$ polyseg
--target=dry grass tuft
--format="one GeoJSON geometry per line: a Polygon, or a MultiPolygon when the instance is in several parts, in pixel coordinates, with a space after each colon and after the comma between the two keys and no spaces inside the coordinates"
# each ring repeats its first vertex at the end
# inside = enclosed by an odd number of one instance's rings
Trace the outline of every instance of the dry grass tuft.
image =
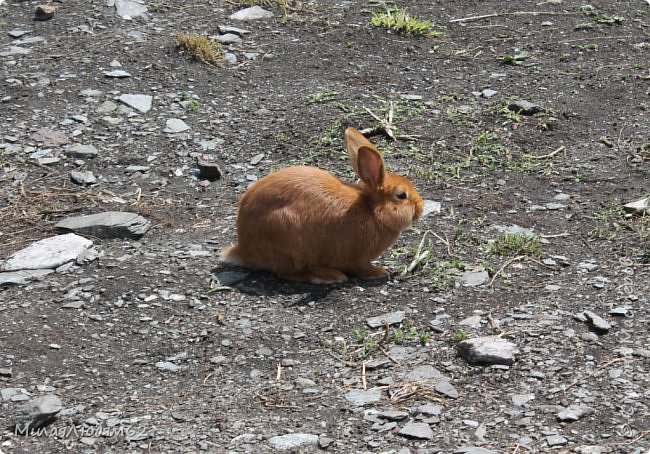
{"type": "Polygon", "coordinates": [[[224,53],[221,44],[217,42],[209,40],[206,36],[200,35],[187,35],[182,33],[177,36],[178,47],[189,54],[194,59],[212,65],[217,65],[223,61],[224,57],[224,53]]]}

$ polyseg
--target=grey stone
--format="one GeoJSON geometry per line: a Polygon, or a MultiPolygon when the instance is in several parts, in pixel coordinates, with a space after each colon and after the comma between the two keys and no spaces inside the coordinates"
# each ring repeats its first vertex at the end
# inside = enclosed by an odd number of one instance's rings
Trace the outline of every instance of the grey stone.
{"type": "Polygon", "coordinates": [[[229,16],[230,20],[247,21],[258,20],[262,19],[266,19],[274,17],[274,13],[266,10],[261,7],[256,5],[248,8],[245,8],[234,13],[229,16]]]}
{"type": "Polygon", "coordinates": [[[303,433],[294,433],[271,437],[268,441],[269,443],[274,449],[283,451],[318,445],[319,439],[318,435],[303,433]]]}
{"type": "Polygon", "coordinates": [[[58,147],[65,144],[69,143],[68,137],[64,134],[58,131],[53,130],[48,128],[41,128],[35,132],[30,135],[30,139],[43,143],[43,145],[51,147],[58,147]]]}
{"type": "Polygon", "coordinates": [[[524,100],[518,100],[514,101],[508,105],[508,110],[525,115],[532,115],[539,112],[541,110],[539,106],[531,102],[524,100]]]}
{"type": "Polygon", "coordinates": [[[650,214],[650,197],[642,199],[636,201],[630,202],[624,205],[625,211],[636,214],[650,214]]]}
{"type": "Polygon", "coordinates": [[[234,53],[230,52],[226,52],[224,55],[224,58],[226,62],[233,65],[238,63],[238,61],[237,57],[234,53]]]}
{"type": "Polygon", "coordinates": [[[536,236],[533,230],[528,228],[522,227],[514,224],[509,226],[495,225],[491,228],[503,234],[508,234],[519,235],[529,237],[536,236]]]}
{"type": "Polygon", "coordinates": [[[215,36],[214,39],[222,44],[241,44],[242,40],[240,36],[236,34],[232,33],[226,33],[226,34],[215,36]]]}
{"type": "Polygon", "coordinates": [[[386,410],[388,411],[383,411],[378,414],[379,417],[390,421],[399,421],[404,419],[408,417],[409,413],[405,411],[393,410],[386,410]]]}
{"type": "Polygon", "coordinates": [[[12,368],[8,367],[0,367],[0,377],[11,377],[12,375],[12,368]]]}
{"type": "Polygon", "coordinates": [[[160,361],[155,363],[155,366],[159,369],[166,371],[173,372],[177,372],[181,369],[180,366],[168,361],[160,361]]]}
{"type": "Polygon", "coordinates": [[[430,200],[424,200],[424,206],[423,211],[422,218],[426,218],[428,216],[432,214],[438,214],[442,211],[441,204],[441,203],[436,201],[430,200]]]}
{"type": "Polygon", "coordinates": [[[4,388],[0,389],[0,398],[4,401],[8,401],[12,400],[13,397],[20,394],[26,395],[27,391],[25,389],[21,388],[4,388]]]}
{"type": "Polygon", "coordinates": [[[93,158],[97,156],[98,152],[97,148],[92,145],[74,144],[65,148],[64,151],[65,155],[71,158],[76,159],[82,159],[93,158]]]}
{"type": "Polygon", "coordinates": [[[461,326],[467,326],[477,328],[480,326],[482,318],[480,315],[474,315],[464,319],[458,323],[461,326]]]}
{"type": "Polygon", "coordinates": [[[41,278],[46,275],[53,273],[55,271],[52,269],[38,269],[36,270],[23,270],[7,272],[0,272],[0,285],[24,285],[33,280],[37,280],[41,278]]]}
{"type": "Polygon", "coordinates": [[[399,434],[405,437],[419,439],[429,440],[434,437],[434,433],[429,424],[423,423],[409,423],[404,426],[399,432],[399,434]]]}
{"type": "Polygon", "coordinates": [[[442,406],[438,405],[430,404],[426,404],[418,407],[417,406],[417,411],[422,414],[428,416],[440,416],[440,415],[442,411],[442,406]]]}
{"type": "Polygon", "coordinates": [[[186,131],[190,129],[190,128],[184,121],[180,119],[173,118],[166,121],[166,126],[164,130],[165,133],[178,133],[186,131]]]}
{"type": "Polygon", "coordinates": [[[558,420],[563,421],[577,421],[583,417],[588,416],[594,413],[594,409],[590,407],[583,405],[571,405],[559,412],[557,415],[558,420]]]}
{"type": "Polygon", "coordinates": [[[250,160],[250,164],[254,166],[258,164],[264,159],[265,155],[262,153],[256,155],[250,160]]]}
{"type": "Polygon", "coordinates": [[[511,399],[513,404],[518,407],[522,407],[530,401],[534,399],[536,395],[528,393],[530,394],[512,394],[511,399]]]}
{"type": "Polygon", "coordinates": [[[622,306],[618,307],[615,307],[611,309],[610,309],[609,313],[610,315],[621,316],[625,316],[629,315],[630,311],[633,308],[626,306],[622,306]]]}
{"type": "Polygon", "coordinates": [[[115,0],[115,6],[117,15],[122,18],[127,20],[135,18],[144,14],[147,12],[147,6],[141,3],[135,1],[129,0],[115,0]]]}
{"type": "Polygon", "coordinates": [[[200,177],[210,181],[219,180],[223,174],[223,172],[219,164],[220,163],[203,160],[197,160],[197,165],[199,169],[199,173],[200,177]]]}
{"type": "Polygon", "coordinates": [[[131,77],[131,74],[124,70],[118,69],[114,69],[116,70],[108,70],[103,72],[104,76],[110,78],[126,78],[131,77]]]}
{"type": "Polygon", "coordinates": [[[70,179],[75,183],[82,185],[91,185],[97,183],[97,179],[92,171],[70,171],[70,179]]]}
{"type": "Polygon", "coordinates": [[[7,34],[11,37],[15,39],[19,38],[27,34],[31,33],[31,30],[18,29],[14,29],[7,32],[7,34]]]}
{"type": "Polygon", "coordinates": [[[150,168],[149,166],[139,165],[130,165],[125,168],[125,173],[130,174],[140,172],[140,173],[144,173],[149,172],[150,168]]]}
{"type": "Polygon", "coordinates": [[[53,269],[74,260],[85,250],[91,247],[93,243],[92,241],[72,233],[54,236],[36,242],[25,248],[13,254],[7,261],[0,265],[0,270],[5,271],[34,270],[53,269]]]}
{"type": "Polygon", "coordinates": [[[490,98],[494,96],[498,93],[498,91],[491,89],[485,89],[481,91],[481,96],[485,98],[490,98]]]}
{"type": "Polygon", "coordinates": [[[95,111],[99,114],[107,114],[113,112],[118,109],[118,105],[110,100],[106,100],[99,105],[95,111]]]}
{"type": "Polygon", "coordinates": [[[551,447],[565,445],[569,442],[567,439],[560,435],[551,435],[546,437],[547,444],[551,447]]]}
{"type": "Polygon", "coordinates": [[[454,399],[459,397],[459,394],[455,387],[446,380],[440,380],[435,386],[435,391],[446,396],[454,399]]]}
{"type": "Polygon", "coordinates": [[[485,448],[479,447],[463,447],[453,450],[454,454],[496,454],[496,452],[485,448]]]}
{"type": "Polygon", "coordinates": [[[469,364],[476,365],[483,365],[500,364],[509,365],[513,364],[520,352],[516,345],[502,338],[493,336],[488,336],[463,340],[456,345],[456,349],[459,353],[469,364]]]}
{"type": "Polygon", "coordinates": [[[428,380],[439,379],[443,377],[442,373],[432,366],[430,365],[422,365],[417,367],[405,375],[404,381],[409,382],[415,382],[428,380]]]}
{"type": "Polygon", "coordinates": [[[384,326],[384,322],[389,325],[398,324],[404,320],[405,316],[405,311],[396,311],[381,315],[367,318],[366,322],[371,328],[375,328],[379,327],[384,326]]]}
{"type": "Polygon", "coordinates": [[[577,267],[581,270],[588,271],[586,272],[591,272],[597,270],[600,266],[590,261],[585,261],[583,262],[578,263],[577,267]]]}
{"type": "Polygon", "coordinates": [[[7,46],[4,51],[0,51],[0,57],[14,56],[19,55],[26,55],[30,53],[31,53],[31,49],[17,46],[7,46]]]}
{"type": "Polygon", "coordinates": [[[564,204],[559,203],[555,202],[550,202],[543,205],[545,206],[547,210],[551,211],[560,210],[567,208],[568,207],[564,204]]]}
{"type": "Polygon", "coordinates": [[[60,398],[51,394],[47,394],[28,401],[19,407],[13,417],[13,421],[16,429],[19,433],[23,433],[27,434],[30,429],[36,429],[48,425],[55,419],[56,415],[63,407],[60,398]]]}
{"type": "Polygon", "coordinates": [[[474,287],[480,286],[486,284],[489,280],[489,273],[484,270],[480,271],[464,271],[459,278],[465,286],[474,287]]]}
{"type": "Polygon", "coordinates": [[[89,98],[93,98],[102,96],[104,93],[104,91],[96,89],[85,89],[81,90],[80,95],[89,98]]]}
{"type": "Polygon", "coordinates": [[[61,229],[70,230],[94,236],[100,238],[128,238],[139,239],[148,231],[151,226],[151,222],[145,218],[135,213],[129,212],[110,211],[95,214],[68,218],[56,224],[55,227],[61,229]]]}
{"type": "Polygon", "coordinates": [[[373,403],[377,402],[381,399],[382,395],[381,390],[372,390],[354,389],[343,395],[347,401],[353,405],[358,406],[362,406],[373,403]]]}
{"type": "Polygon", "coordinates": [[[608,322],[598,315],[591,311],[584,311],[582,314],[586,320],[586,321],[596,332],[600,333],[604,333],[608,332],[611,328],[611,326],[608,322]]]}
{"type": "Polygon", "coordinates": [[[118,100],[127,105],[137,110],[142,113],[147,113],[151,109],[153,97],[149,95],[139,94],[121,94],[118,100]]]}
{"type": "Polygon", "coordinates": [[[231,26],[223,25],[218,25],[218,30],[220,34],[225,34],[232,33],[241,36],[252,33],[248,30],[247,30],[240,28],[231,26]]]}

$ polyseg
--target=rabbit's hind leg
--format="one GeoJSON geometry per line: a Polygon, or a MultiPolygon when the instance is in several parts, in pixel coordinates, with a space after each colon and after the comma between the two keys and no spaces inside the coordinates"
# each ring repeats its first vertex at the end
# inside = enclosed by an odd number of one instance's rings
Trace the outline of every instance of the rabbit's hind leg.
{"type": "Polygon", "coordinates": [[[347,281],[348,279],[347,275],[340,271],[332,268],[320,267],[288,273],[277,273],[281,278],[294,281],[307,282],[314,284],[328,284],[339,283],[347,281]]]}
{"type": "Polygon", "coordinates": [[[373,265],[369,263],[360,266],[356,268],[350,270],[350,274],[352,274],[357,277],[361,279],[380,279],[388,277],[389,271],[382,267],[373,265]]]}

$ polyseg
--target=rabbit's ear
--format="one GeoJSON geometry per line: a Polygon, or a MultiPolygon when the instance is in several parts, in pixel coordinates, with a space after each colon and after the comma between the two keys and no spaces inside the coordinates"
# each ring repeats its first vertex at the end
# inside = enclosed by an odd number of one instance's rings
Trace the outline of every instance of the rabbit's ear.
{"type": "Polygon", "coordinates": [[[384,163],[382,155],[373,145],[369,146],[361,146],[357,151],[357,167],[355,170],[361,179],[367,184],[375,190],[383,185],[384,175],[384,163]]]}
{"type": "Polygon", "coordinates": [[[382,186],[384,175],[384,162],[381,154],[372,143],[369,142],[357,129],[349,127],[345,131],[345,143],[351,165],[359,177],[366,183],[374,188],[382,186]]]}

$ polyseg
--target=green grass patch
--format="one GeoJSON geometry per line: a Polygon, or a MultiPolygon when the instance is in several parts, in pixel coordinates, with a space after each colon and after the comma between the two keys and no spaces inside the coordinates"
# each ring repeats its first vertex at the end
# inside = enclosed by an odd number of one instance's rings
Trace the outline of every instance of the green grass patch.
{"type": "Polygon", "coordinates": [[[421,19],[410,15],[409,13],[395,5],[394,7],[388,8],[383,11],[373,13],[371,19],[371,24],[376,27],[384,28],[397,31],[412,36],[439,36],[445,33],[433,30],[431,21],[421,19]]]}
{"type": "Polygon", "coordinates": [[[541,244],[538,236],[533,236],[517,234],[511,234],[507,233],[497,237],[495,240],[489,243],[486,252],[488,255],[511,256],[523,255],[530,256],[537,256],[541,254],[541,244]]]}

